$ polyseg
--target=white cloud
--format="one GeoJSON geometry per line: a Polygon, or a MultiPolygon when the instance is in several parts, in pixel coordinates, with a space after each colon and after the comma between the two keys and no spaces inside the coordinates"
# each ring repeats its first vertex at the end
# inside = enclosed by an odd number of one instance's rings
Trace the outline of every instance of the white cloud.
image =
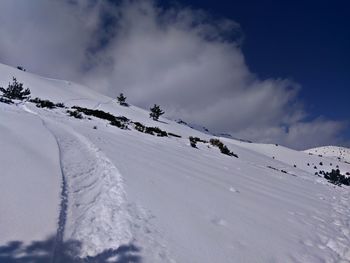
{"type": "Polygon", "coordinates": [[[22,64],[30,70],[56,77],[67,78],[86,83],[92,88],[113,96],[122,91],[128,96],[129,101],[143,107],[156,103],[161,105],[166,109],[168,116],[182,118],[188,121],[202,124],[215,131],[231,132],[237,136],[264,142],[276,142],[298,148],[303,148],[323,144],[339,143],[339,135],[345,127],[345,123],[320,119],[309,121],[303,120],[307,115],[298,99],[299,85],[289,80],[281,79],[259,80],[249,69],[240,48],[239,25],[233,21],[212,19],[204,12],[181,8],[162,9],[151,1],[120,1],[118,5],[107,4],[107,1],[44,1],[38,0],[33,2],[2,0],[0,4],[1,9],[5,15],[1,16],[0,33],[2,37],[0,43],[0,60],[5,63],[22,64]],[[13,15],[16,10],[18,16],[13,15]]]}

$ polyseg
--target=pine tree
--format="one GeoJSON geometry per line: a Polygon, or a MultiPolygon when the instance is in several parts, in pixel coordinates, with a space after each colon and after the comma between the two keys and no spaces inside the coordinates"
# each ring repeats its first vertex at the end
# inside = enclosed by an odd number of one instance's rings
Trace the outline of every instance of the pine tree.
{"type": "Polygon", "coordinates": [[[157,121],[158,120],[160,116],[164,114],[164,111],[161,110],[159,105],[153,104],[155,105],[151,108],[150,109],[151,113],[150,111],[150,118],[154,118],[152,119],[157,121]]]}
{"type": "Polygon", "coordinates": [[[24,90],[23,85],[23,83],[19,83],[15,77],[13,77],[13,82],[8,84],[8,88],[6,89],[2,87],[0,87],[0,91],[3,93],[3,97],[5,97],[9,99],[17,99],[19,100],[28,99],[30,94],[30,90],[28,88],[24,90]]]}
{"type": "Polygon", "coordinates": [[[123,93],[120,93],[120,94],[117,98],[119,104],[123,106],[128,106],[128,104],[126,102],[126,98],[123,93]]]}

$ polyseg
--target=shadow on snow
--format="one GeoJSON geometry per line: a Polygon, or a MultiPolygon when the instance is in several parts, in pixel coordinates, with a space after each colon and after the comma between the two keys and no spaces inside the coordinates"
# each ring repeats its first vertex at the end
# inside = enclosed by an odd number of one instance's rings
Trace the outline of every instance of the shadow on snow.
{"type": "Polygon", "coordinates": [[[116,249],[108,249],[97,255],[92,257],[78,258],[81,247],[81,243],[77,241],[70,241],[64,242],[59,250],[64,252],[54,253],[55,247],[55,237],[51,237],[43,241],[34,241],[30,244],[26,245],[19,241],[12,241],[3,246],[0,246],[0,262],[3,263],[58,263],[129,263],[137,263],[141,262],[140,252],[140,248],[132,244],[122,245],[116,249]],[[52,257],[56,254],[55,258],[52,257]]]}

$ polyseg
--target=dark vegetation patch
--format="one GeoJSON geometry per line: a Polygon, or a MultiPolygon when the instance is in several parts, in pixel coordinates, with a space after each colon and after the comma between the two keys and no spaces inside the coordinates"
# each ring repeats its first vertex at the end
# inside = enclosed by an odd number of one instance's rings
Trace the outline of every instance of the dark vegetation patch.
{"type": "Polygon", "coordinates": [[[187,126],[189,125],[184,121],[180,119],[176,121],[178,124],[188,125],[187,126]]]}
{"type": "Polygon", "coordinates": [[[219,139],[215,139],[213,138],[211,139],[210,140],[210,144],[214,146],[219,148],[221,153],[225,154],[226,155],[233,156],[237,158],[238,158],[238,155],[230,151],[227,146],[222,143],[219,139]]]}
{"type": "Polygon", "coordinates": [[[88,116],[93,116],[97,118],[103,119],[109,121],[111,125],[115,126],[122,129],[127,129],[128,127],[128,122],[131,121],[127,118],[123,116],[115,116],[110,113],[99,110],[90,109],[77,106],[73,106],[72,108],[81,113],[83,113],[88,116]]]}
{"type": "Polygon", "coordinates": [[[344,185],[350,186],[350,177],[346,177],[346,176],[341,174],[339,169],[334,170],[333,168],[331,172],[323,172],[324,178],[328,180],[331,183],[339,186],[344,185]]]}
{"type": "Polygon", "coordinates": [[[168,137],[168,133],[166,131],[159,129],[161,128],[155,127],[149,127],[144,125],[139,122],[133,122],[135,130],[136,130],[140,132],[148,134],[153,135],[160,137],[168,137]]]}
{"type": "Polygon", "coordinates": [[[81,113],[79,111],[75,110],[71,111],[73,110],[67,110],[68,115],[71,117],[73,117],[79,119],[83,119],[83,117],[81,113]]]}
{"type": "Polygon", "coordinates": [[[29,98],[31,93],[29,89],[28,88],[24,89],[23,84],[23,83],[18,82],[16,78],[14,76],[13,79],[12,83],[9,83],[7,88],[0,87],[0,91],[3,93],[2,96],[10,100],[24,100],[29,98]]]}
{"type": "Polygon", "coordinates": [[[180,135],[169,132],[168,131],[168,135],[174,137],[178,138],[182,138],[182,136],[180,135]]]}
{"type": "Polygon", "coordinates": [[[43,100],[37,97],[33,99],[28,100],[31,102],[36,104],[36,107],[41,108],[46,108],[50,109],[59,108],[63,108],[66,106],[62,103],[54,103],[49,100],[43,100]]]}
{"type": "Polygon", "coordinates": [[[4,97],[0,97],[0,102],[3,103],[9,104],[13,104],[13,101],[10,99],[4,97]]]}
{"type": "Polygon", "coordinates": [[[271,166],[266,166],[269,168],[276,171],[278,171],[280,170],[276,168],[271,166]]]}
{"type": "Polygon", "coordinates": [[[193,148],[197,148],[197,143],[199,142],[204,143],[208,143],[208,141],[200,139],[201,138],[197,137],[190,136],[189,138],[190,144],[193,148]]]}

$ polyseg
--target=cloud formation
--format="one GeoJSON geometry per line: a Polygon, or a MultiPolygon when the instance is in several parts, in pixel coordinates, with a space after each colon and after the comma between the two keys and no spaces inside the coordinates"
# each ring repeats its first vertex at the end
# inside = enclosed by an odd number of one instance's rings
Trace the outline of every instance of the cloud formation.
{"type": "Polygon", "coordinates": [[[307,114],[298,98],[299,84],[287,79],[260,79],[249,70],[240,47],[242,38],[240,27],[236,22],[224,19],[215,19],[205,12],[181,7],[171,7],[163,8],[151,0],[135,0],[109,1],[87,0],[46,1],[4,0],[0,2],[3,14],[0,18],[0,33],[1,37],[0,46],[0,62],[16,65],[21,64],[30,70],[53,77],[75,80],[86,84],[90,87],[111,96],[115,96],[120,92],[124,92],[131,103],[147,108],[154,103],[162,105],[169,117],[176,118],[203,125],[216,132],[228,132],[238,137],[263,142],[279,143],[299,149],[321,145],[343,143],[338,135],[345,129],[346,123],[328,120],[320,118],[306,121],[307,114]]]}

